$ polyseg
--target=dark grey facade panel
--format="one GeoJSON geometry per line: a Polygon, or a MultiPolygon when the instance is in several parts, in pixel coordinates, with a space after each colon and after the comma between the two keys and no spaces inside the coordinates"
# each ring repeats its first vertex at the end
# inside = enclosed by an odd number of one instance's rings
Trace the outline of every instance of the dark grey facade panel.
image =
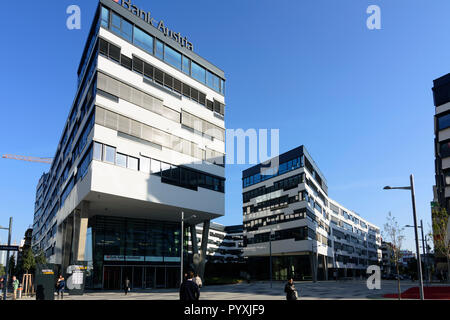
{"type": "Polygon", "coordinates": [[[157,39],[169,45],[173,48],[180,52],[187,57],[214,73],[218,76],[225,80],[226,80],[225,76],[224,71],[214,65],[194,52],[182,46],[174,40],[167,37],[160,31],[155,27],[151,25],[139,17],[135,15],[121,5],[117,3],[112,0],[99,0],[100,4],[114,11],[128,20],[157,39]]]}

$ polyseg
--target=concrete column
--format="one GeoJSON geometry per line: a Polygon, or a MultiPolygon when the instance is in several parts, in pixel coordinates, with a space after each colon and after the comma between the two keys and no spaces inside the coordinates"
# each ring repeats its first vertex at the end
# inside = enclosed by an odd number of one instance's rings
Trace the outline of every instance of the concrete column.
{"type": "Polygon", "coordinates": [[[203,224],[203,228],[202,237],[201,247],[200,260],[198,273],[201,279],[204,279],[204,275],[206,260],[207,252],[207,248],[209,233],[210,224],[210,220],[205,220],[203,224]]]}
{"type": "Polygon", "coordinates": [[[194,273],[199,273],[200,261],[200,256],[198,250],[197,235],[196,231],[196,227],[195,225],[191,225],[189,226],[191,237],[192,251],[193,257],[193,261],[192,259],[193,265],[194,273]]]}
{"type": "Polygon", "coordinates": [[[328,259],[326,255],[324,255],[323,258],[324,262],[324,266],[325,280],[328,281],[328,259]]]}
{"type": "Polygon", "coordinates": [[[80,209],[75,210],[73,218],[73,226],[74,230],[73,235],[72,246],[73,256],[72,263],[75,263],[79,261],[84,261],[85,257],[85,253],[86,239],[88,224],[88,202],[83,202],[80,209]]]}
{"type": "Polygon", "coordinates": [[[317,276],[315,264],[316,257],[314,252],[311,252],[309,256],[310,260],[311,272],[311,276],[313,281],[317,281],[317,276]]]}
{"type": "Polygon", "coordinates": [[[74,217],[70,216],[63,222],[63,234],[62,255],[62,259],[61,264],[63,273],[65,272],[66,268],[70,265],[71,261],[72,248],[73,230],[73,218],[74,217]]]}

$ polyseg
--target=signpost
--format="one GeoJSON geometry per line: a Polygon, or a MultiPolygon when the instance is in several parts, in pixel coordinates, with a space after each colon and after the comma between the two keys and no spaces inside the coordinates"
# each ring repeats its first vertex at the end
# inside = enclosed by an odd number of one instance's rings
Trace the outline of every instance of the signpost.
{"type": "MultiPolygon", "coordinates": [[[[16,251],[16,249],[10,249],[14,247],[15,248],[16,246],[11,246],[11,242],[12,224],[13,219],[14,218],[10,217],[9,226],[9,228],[6,228],[0,227],[0,229],[6,230],[10,231],[8,233],[8,246],[2,246],[7,248],[2,250],[8,251],[7,252],[6,268],[6,272],[3,296],[3,300],[6,300],[7,294],[8,281],[9,263],[9,257],[10,251],[16,251]]],[[[18,247],[17,246],[17,251],[18,251],[18,247]]]]}

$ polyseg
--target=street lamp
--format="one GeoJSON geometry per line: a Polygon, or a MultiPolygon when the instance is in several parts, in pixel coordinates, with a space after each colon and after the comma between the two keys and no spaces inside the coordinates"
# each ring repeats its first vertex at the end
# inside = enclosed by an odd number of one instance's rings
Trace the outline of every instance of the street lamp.
{"type": "MultiPolygon", "coordinates": [[[[4,286],[4,290],[3,295],[4,295],[3,300],[6,300],[7,296],[8,275],[9,261],[9,255],[10,251],[8,249],[7,251],[6,270],[6,274],[4,286]]],[[[0,229],[4,230],[8,230],[8,248],[11,244],[11,241],[12,225],[13,218],[11,217],[10,216],[9,224],[9,228],[1,227],[0,225],[0,229]]]]}
{"type": "Polygon", "coordinates": [[[417,225],[416,210],[415,202],[414,181],[414,177],[411,173],[410,178],[410,186],[404,187],[392,187],[388,186],[384,187],[384,190],[394,190],[392,189],[410,190],[411,192],[413,215],[414,225],[415,237],[417,257],[417,262],[418,274],[420,282],[420,299],[424,301],[423,283],[421,263],[421,258],[419,248],[418,229],[417,225]]]}
{"type": "Polygon", "coordinates": [[[184,252],[184,222],[197,217],[195,216],[197,215],[193,215],[185,219],[184,216],[184,212],[185,211],[181,212],[181,245],[180,272],[180,287],[183,281],[183,276],[184,260],[183,262],[184,255],[183,250],[184,252]]]}

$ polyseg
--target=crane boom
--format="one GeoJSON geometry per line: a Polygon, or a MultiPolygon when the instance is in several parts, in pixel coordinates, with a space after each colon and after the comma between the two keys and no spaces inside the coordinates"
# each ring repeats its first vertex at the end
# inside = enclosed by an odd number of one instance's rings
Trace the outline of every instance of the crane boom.
{"type": "Polygon", "coordinates": [[[24,161],[39,163],[51,164],[53,160],[52,158],[47,158],[33,157],[14,155],[3,155],[2,158],[9,159],[24,161]]]}

